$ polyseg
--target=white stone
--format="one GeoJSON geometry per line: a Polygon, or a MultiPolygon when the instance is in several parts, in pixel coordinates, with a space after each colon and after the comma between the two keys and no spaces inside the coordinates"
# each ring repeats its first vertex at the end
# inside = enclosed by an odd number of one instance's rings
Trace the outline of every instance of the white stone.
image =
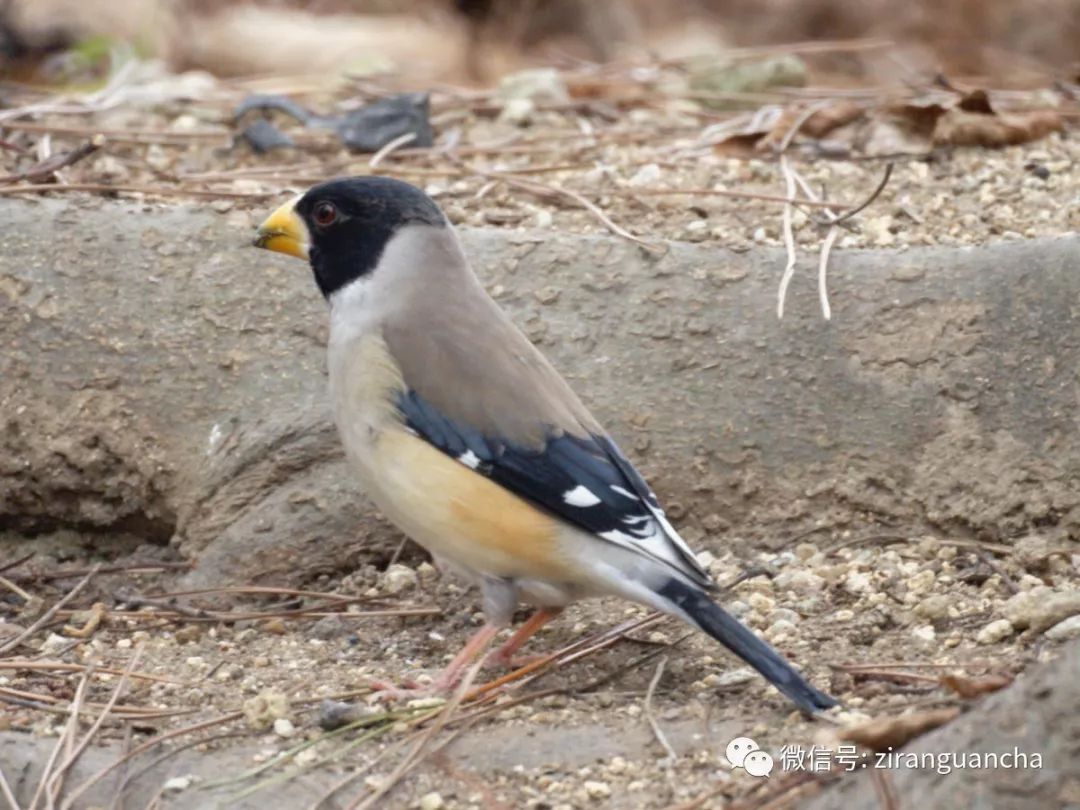
{"type": "Polygon", "coordinates": [[[273,720],[273,730],[276,735],[283,738],[291,738],[295,733],[295,728],[292,722],[288,718],[280,717],[273,720]]]}
{"type": "Polygon", "coordinates": [[[632,187],[641,187],[654,185],[661,179],[662,173],[660,167],[654,163],[649,163],[639,168],[637,172],[629,179],[628,184],[632,187]]]}
{"type": "Polygon", "coordinates": [[[439,810],[444,807],[444,801],[441,795],[437,792],[432,791],[426,794],[420,798],[419,803],[420,810],[439,810]]]}
{"type": "Polygon", "coordinates": [[[805,570],[796,569],[782,572],[776,576],[774,583],[779,591],[790,591],[801,594],[807,594],[819,592],[824,588],[825,584],[824,578],[805,570]]]}
{"type": "Polygon", "coordinates": [[[987,645],[998,643],[1011,635],[1014,631],[1013,625],[1006,619],[1000,619],[989,623],[979,630],[976,636],[977,643],[987,645]]]}
{"type": "Polygon", "coordinates": [[[598,781],[586,780],[583,785],[587,795],[591,799],[597,800],[610,797],[611,793],[611,788],[607,783],[598,781]]]}
{"type": "Polygon", "coordinates": [[[930,625],[924,625],[912,628],[912,634],[918,640],[926,642],[931,642],[935,640],[936,634],[934,627],[930,625]]]}
{"type": "Polygon", "coordinates": [[[569,102],[569,93],[558,70],[550,67],[524,70],[504,76],[499,83],[498,96],[505,100],[527,99],[533,101],[557,103],[569,102]]]}
{"type": "Polygon", "coordinates": [[[397,594],[416,588],[418,581],[418,576],[416,571],[409,567],[401,564],[395,563],[389,567],[382,577],[382,586],[384,591],[389,594],[397,594]]]}
{"type": "Polygon", "coordinates": [[[871,589],[871,579],[869,573],[858,571],[851,571],[844,581],[843,588],[850,593],[857,595],[869,593],[871,589]]]}
{"type": "Polygon", "coordinates": [[[192,776],[178,776],[168,779],[163,786],[163,790],[170,792],[177,792],[182,791],[190,787],[193,781],[192,776]]]}

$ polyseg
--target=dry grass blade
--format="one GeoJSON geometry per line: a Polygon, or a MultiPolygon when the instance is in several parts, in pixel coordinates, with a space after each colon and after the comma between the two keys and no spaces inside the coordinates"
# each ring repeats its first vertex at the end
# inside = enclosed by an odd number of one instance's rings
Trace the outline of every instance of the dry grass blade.
{"type": "MultiPolygon", "coordinates": [[[[133,565],[95,566],[94,569],[82,568],[40,573],[29,573],[15,577],[21,582],[30,581],[37,581],[48,582],[63,579],[82,577],[94,570],[99,574],[122,573],[156,573],[164,571],[181,570],[188,570],[192,567],[192,563],[155,563],[151,564],[139,563],[133,565]]],[[[15,564],[19,564],[27,560],[34,555],[30,555],[15,564]]],[[[0,569],[1,573],[7,569],[0,569]]]]}
{"type": "Polygon", "coordinates": [[[469,702],[494,692],[511,683],[525,684],[540,676],[550,667],[561,667],[615,643],[631,631],[651,626],[663,620],[665,615],[654,612],[642,618],[628,621],[595,635],[576,641],[565,647],[478,687],[468,697],[469,702]]]}
{"type": "Polygon", "coordinates": [[[9,121],[3,124],[3,129],[38,134],[51,134],[92,137],[100,134],[111,141],[133,143],[143,143],[159,145],[180,145],[187,146],[196,140],[227,140],[230,136],[229,131],[201,130],[171,131],[148,129],[102,128],[71,125],[61,125],[33,122],[9,121]]]}
{"type": "Polygon", "coordinates": [[[5,577],[0,576],[0,586],[1,586],[18,596],[26,602],[32,601],[33,597],[26,591],[5,577]]]}
{"type": "Polygon", "coordinates": [[[31,552],[10,562],[0,565],[0,574],[6,573],[20,566],[34,557],[36,552],[31,552]]]}
{"type": "MultiPolygon", "coordinates": [[[[152,760],[142,767],[129,773],[122,773],[117,776],[121,777],[119,785],[116,789],[116,796],[114,803],[121,801],[130,784],[137,780],[144,774],[181,752],[207,743],[247,736],[246,732],[226,732],[219,734],[201,737],[170,749],[152,760]]],[[[125,765],[131,761],[125,757],[125,765]]]]}
{"type": "MultiPolygon", "coordinates": [[[[830,224],[837,225],[844,223],[863,211],[878,198],[887,185],[891,177],[894,167],[893,163],[889,162],[886,167],[882,177],[877,186],[866,199],[862,202],[830,220],[830,224]]],[[[833,202],[832,207],[840,207],[833,202]]]]}
{"type": "Polygon", "coordinates": [[[313,598],[346,602],[371,600],[369,597],[354,597],[338,593],[297,589],[275,586],[226,586],[226,587],[173,591],[152,595],[157,599],[169,599],[188,596],[220,594],[227,595],[251,595],[284,596],[298,598],[313,598]]]}
{"type": "Polygon", "coordinates": [[[84,673],[77,688],[69,710],[69,719],[52,750],[43,770],[42,774],[31,800],[28,810],[36,810],[39,800],[45,797],[47,807],[52,808],[55,800],[50,791],[50,786],[56,773],[55,766],[61,751],[66,745],[69,738],[74,736],[78,723],[81,706],[89,680],[89,673],[84,673]]]}
{"type": "Polygon", "coordinates": [[[871,777],[875,792],[882,810],[899,810],[900,806],[899,802],[891,776],[888,771],[881,769],[875,768],[871,770],[871,777]]]}
{"type": "Polygon", "coordinates": [[[736,191],[724,189],[674,189],[636,188],[631,190],[627,189],[619,189],[603,192],[610,196],[676,196],[680,195],[697,196],[714,196],[727,198],[791,204],[809,208],[818,208],[835,207],[838,203],[826,203],[813,199],[762,193],[736,191]]]}
{"type": "Polygon", "coordinates": [[[244,612],[238,611],[215,612],[176,604],[172,601],[179,594],[173,594],[166,597],[148,597],[125,591],[116,592],[116,599],[129,607],[140,608],[150,607],[156,610],[131,612],[114,611],[112,615],[138,620],[170,618],[174,619],[182,617],[193,621],[214,622],[229,622],[276,618],[286,619],[295,618],[314,618],[329,615],[358,619],[394,616],[416,616],[441,615],[441,610],[437,608],[419,607],[392,608],[344,613],[337,611],[330,613],[324,611],[363,601],[366,597],[350,597],[328,594],[326,601],[312,605],[278,610],[244,612]]]}
{"type": "Polygon", "coordinates": [[[53,176],[57,172],[82,160],[100,149],[105,143],[104,137],[96,134],[93,138],[72,150],[47,157],[24,171],[0,177],[0,184],[8,184],[25,180],[35,183],[41,182],[53,176]]]}
{"type": "Polygon", "coordinates": [[[170,739],[190,734],[240,719],[244,716],[242,711],[235,711],[213,719],[197,723],[167,732],[136,747],[126,754],[91,776],[71,791],[66,800],[68,806],[75,807],[75,802],[102,779],[117,769],[126,765],[136,757],[170,739]]]}
{"type": "Polygon", "coordinates": [[[489,171],[461,162],[460,165],[478,176],[491,180],[503,182],[511,186],[545,197],[562,197],[570,200],[591,213],[611,232],[654,253],[666,253],[666,246],[648,241],[632,234],[614,222],[595,204],[582,195],[557,184],[545,183],[502,171],[489,171]]]}
{"type": "MultiPolygon", "coordinates": [[[[59,795],[63,777],[78,759],[97,733],[125,690],[129,682],[129,674],[135,667],[145,648],[140,645],[133,653],[124,673],[120,678],[107,703],[83,738],[71,749],[63,762],[58,768],[50,783],[56,785],[55,795],[59,795]]],[[[60,804],[61,810],[71,810],[73,799],[68,799],[60,804]]]]}
{"type": "MultiPolygon", "coordinates": [[[[17,659],[13,660],[0,661],[0,669],[43,671],[83,672],[91,669],[84,665],[50,661],[30,661],[17,659]]],[[[134,679],[184,686],[189,685],[184,682],[162,676],[138,672],[131,672],[126,675],[134,679]]],[[[93,670],[94,674],[105,675],[125,675],[125,670],[109,667],[95,666],[93,670]]]]}
{"type": "Polygon", "coordinates": [[[668,765],[672,764],[677,760],[677,755],[660,726],[653,711],[652,701],[656,689],[663,675],[667,661],[666,657],[661,659],[649,684],[644,701],[643,713],[652,730],[655,737],[666,753],[668,765]]]}
{"type": "Polygon", "coordinates": [[[336,794],[349,784],[370,770],[387,756],[397,752],[410,738],[403,738],[382,751],[364,766],[344,776],[328,788],[322,795],[318,797],[308,806],[307,810],[318,810],[336,794]]]}
{"type": "Polygon", "coordinates": [[[97,572],[100,566],[94,566],[82,579],[55,604],[25,630],[17,636],[0,646],[0,655],[3,655],[16,648],[29,638],[41,628],[49,623],[63,607],[73,599],[90,581],[97,572]]]}
{"type": "MultiPolygon", "coordinates": [[[[61,698],[0,686],[0,701],[37,710],[66,715],[69,710],[51,704],[59,704],[65,702],[61,698]]],[[[114,714],[135,719],[157,719],[183,715],[197,712],[198,708],[165,710],[136,706],[124,705],[114,707],[114,714]]],[[[104,708],[102,704],[87,701],[82,708],[83,714],[99,711],[104,708]]]]}
{"type": "Polygon", "coordinates": [[[407,132],[393,139],[378,150],[371,158],[368,164],[370,168],[375,168],[388,156],[398,149],[406,145],[416,139],[416,133],[412,132],[407,132]]]}
{"type": "Polygon", "coordinates": [[[2,765],[0,768],[0,794],[8,804],[9,810],[21,810],[21,807],[17,801],[3,771],[2,765]]]}
{"type": "Polygon", "coordinates": [[[831,320],[831,307],[829,302],[827,286],[827,269],[832,247],[839,233],[839,227],[834,223],[829,230],[822,245],[819,260],[818,284],[819,300],[824,320],[831,320]]]}
{"type": "Polygon", "coordinates": [[[235,192],[155,186],[131,185],[115,185],[95,183],[72,183],[67,185],[51,184],[34,184],[6,186],[0,189],[0,196],[7,196],[24,193],[67,192],[90,192],[114,194],[139,194],[151,196],[183,196],[206,199],[254,199],[263,200],[278,196],[281,192],[235,192]]]}
{"type": "MultiPolygon", "coordinates": [[[[794,269],[796,261],[796,253],[793,230],[793,217],[794,207],[791,202],[785,202],[782,217],[782,230],[787,259],[778,291],[777,316],[779,320],[783,318],[787,290],[794,273],[794,269]]],[[[780,154],[780,168],[785,181],[786,198],[790,200],[795,197],[796,183],[794,175],[787,161],[786,155],[780,154]]]]}

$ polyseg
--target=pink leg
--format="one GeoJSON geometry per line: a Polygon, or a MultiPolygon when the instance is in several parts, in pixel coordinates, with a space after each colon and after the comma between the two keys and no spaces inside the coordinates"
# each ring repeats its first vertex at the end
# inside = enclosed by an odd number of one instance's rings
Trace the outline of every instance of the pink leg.
{"type": "Polygon", "coordinates": [[[401,689],[381,681],[372,681],[371,685],[374,690],[392,699],[396,698],[444,695],[451,692],[461,678],[462,671],[484,651],[502,628],[491,624],[486,624],[473,634],[461,650],[428,687],[401,689]]]}
{"type": "Polygon", "coordinates": [[[539,608],[525,623],[518,628],[508,640],[489,655],[485,662],[487,666],[511,666],[514,656],[537,631],[561,614],[563,608],[539,608]]]}

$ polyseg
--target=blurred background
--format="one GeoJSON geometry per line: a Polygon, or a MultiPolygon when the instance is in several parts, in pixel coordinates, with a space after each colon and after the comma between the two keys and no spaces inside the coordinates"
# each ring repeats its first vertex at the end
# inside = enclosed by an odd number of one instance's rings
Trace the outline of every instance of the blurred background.
{"type": "Polygon", "coordinates": [[[823,222],[811,208],[851,209],[876,198],[873,215],[845,223],[838,247],[961,243],[1063,233],[1080,228],[1074,190],[1080,183],[1080,149],[1071,134],[1080,114],[1077,51],[1080,41],[1080,0],[665,0],[86,0],[0,0],[0,195],[71,193],[186,201],[210,200],[217,210],[262,210],[268,201],[337,174],[388,173],[422,186],[456,223],[614,233],[624,238],[714,240],[736,249],[752,244],[820,243],[823,222]],[[782,234],[775,218],[792,182],[800,188],[801,207],[782,234]]]}
{"type": "Polygon", "coordinates": [[[829,56],[819,66],[840,76],[871,77],[930,70],[1016,83],[1050,72],[1068,75],[1080,57],[1080,0],[909,0],[579,0],[151,0],[1,0],[0,5],[0,62],[8,78],[65,69],[57,55],[78,47],[85,58],[111,41],[131,43],[142,56],[163,59],[173,70],[202,69],[223,77],[284,72],[390,69],[407,76],[481,85],[527,65],[572,60],[601,62],[650,54],[660,58],[678,58],[719,49],[806,41],[871,38],[892,40],[896,47],[887,55],[869,51],[829,56]]]}

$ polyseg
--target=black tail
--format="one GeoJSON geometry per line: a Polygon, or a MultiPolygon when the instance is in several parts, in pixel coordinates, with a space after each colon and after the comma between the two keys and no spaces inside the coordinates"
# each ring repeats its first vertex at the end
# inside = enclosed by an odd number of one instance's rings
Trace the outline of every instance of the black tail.
{"type": "Polygon", "coordinates": [[[704,591],[672,577],[657,593],[669,600],[691,619],[697,626],[744,660],[787,696],[803,711],[809,714],[837,705],[837,701],[809,684],[781,655],[718,605],[704,591]]]}

